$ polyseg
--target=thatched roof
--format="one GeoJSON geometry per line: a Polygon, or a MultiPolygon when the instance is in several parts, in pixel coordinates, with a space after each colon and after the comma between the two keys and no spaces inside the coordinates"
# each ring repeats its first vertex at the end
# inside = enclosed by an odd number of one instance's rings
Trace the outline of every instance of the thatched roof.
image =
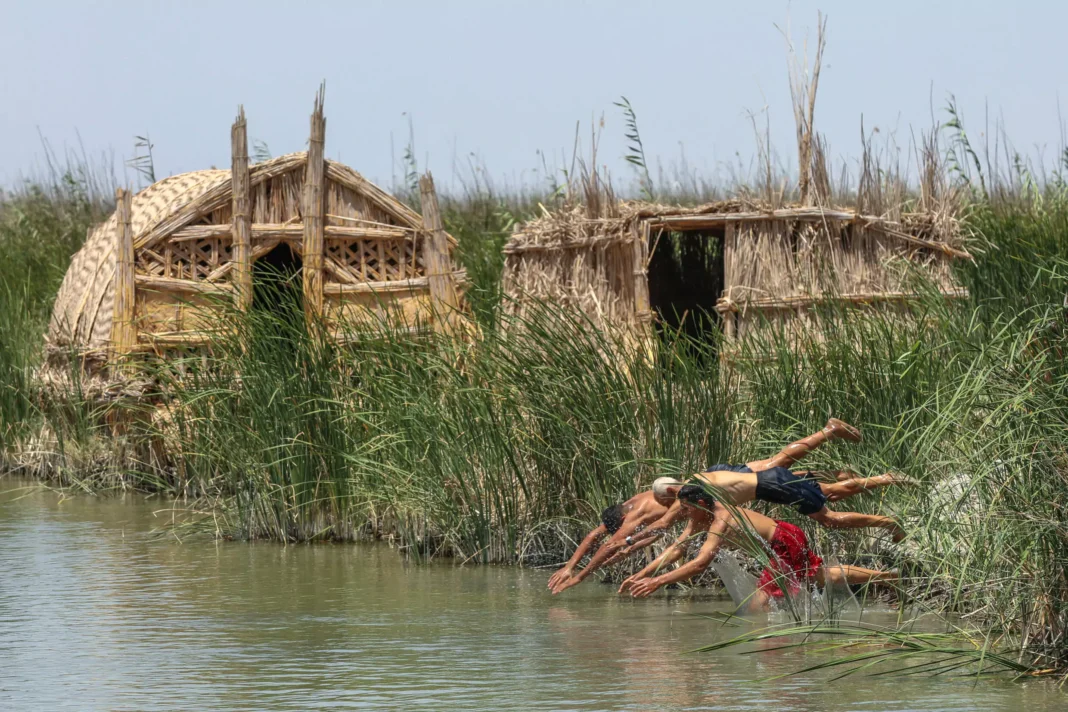
{"type": "MultiPolygon", "coordinates": [[[[630,240],[629,232],[637,220],[651,220],[654,225],[674,229],[683,228],[688,221],[698,230],[702,223],[700,216],[711,216],[710,225],[721,218],[737,222],[757,222],[772,219],[811,219],[859,222],[869,226],[880,226],[888,230],[907,228],[913,233],[902,237],[914,236],[949,247],[951,253],[961,250],[959,225],[955,217],[921,212],[904,214],[897,220],[860,214],[847,208],[830,208],[790,207],[774,209],[752,200],[730,199],[692,207],[676,206],[640,201],[626,201],[618,203],[608,216],[590,217],[585,207],[580,204],[553,212],[545,210],[542,215],[516,227],[503,252],[507,255],[550,250],[592,247],[603,241],[630,240]]],[[[936,243],[921,246],[942,250],[936,243]]]]}
{"type": "MultiPolygon", "coordinates": [[[[84,245],[74,256],[57,295],[48,334],[48,346],[58,350],[99,351],[105,349],[110,339],[115,293],[117,215],[113,215],[92,230],[84,245]]],[[[132,228],[135,250],[150,248],[176,230],[191,224],[213,211],[227,207],[232,199],[231,171],[212,169],[181,174],[158,181],[135,195],[132,200],[132,228]]],[[[422,219],[417,213],[365,179],[353,169],[329,160],[325,162],[327,178],[358,191],[399,225],[416,230],[422,230],[422,219]]],[[[250,182],[253,187],[269,179],[303,168],[308,159],[305,152],[281,156],[250,167],[250,182]]]]}

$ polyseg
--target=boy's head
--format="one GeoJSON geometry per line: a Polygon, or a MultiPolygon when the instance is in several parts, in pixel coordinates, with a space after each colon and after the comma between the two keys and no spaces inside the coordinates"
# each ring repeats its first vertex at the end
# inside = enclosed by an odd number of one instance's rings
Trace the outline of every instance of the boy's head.
{"type": "Polygon", "coordinates": [[[619,503],[611,506],[603,510],[602,515],[602,522],[609,534],[615,534],[621,528],[624,518],[623,504],[619,503]]]}
{"type": "Polygon", "coordinates": [[[677,498],[684,507],[690,507],[697,508],[702,510],[711,511],[715,504],[715,500],[701,485],[689,484],[680,488],[677,493],[677,498]]]}
{"type": "Polygon", "coordinates": [[[684,487],[685,483],[672,477],[660,477],[655,480],[652,487],[654,497],[659,504],[663,506],[670,506],[674,501],[679,491],[684,487]]]}

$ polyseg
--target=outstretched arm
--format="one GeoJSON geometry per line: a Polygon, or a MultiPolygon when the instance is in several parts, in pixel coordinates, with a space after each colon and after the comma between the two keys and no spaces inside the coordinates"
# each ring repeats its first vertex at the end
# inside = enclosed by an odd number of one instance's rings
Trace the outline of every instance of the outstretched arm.
{"type": "Polygon", "coordinates": [[[633,537],[624,553],[628,555],[648,546],[663,535],[675,522],[682,518],[684,514],[680,503],[676,500],[661,518],[650,525],[637,536],[633,537]]]}
{"type": "Polygon", "coordinates": [[[708,537],[697,556],[692,560],[679,568],[656,577],[643,579],[634,583],[630,588],[631,595],[637,598],[646,597],[663,586],[689,579],[703,571],[710,565],[723,542],[723,537],[729,525],[728,518],[718,515],[708,530],[708,537]]]}
{"type": "Polygon", "coordinates": [[[552,592],[556,594],[580,583],[593,572],[605,565],[610,561],[618,560],[630,552],[624,553],[627,544],[626,540],[636,529],[640,522],[633,521],[623,525],[611,538],[600,547],[593,557],[581,571],[557,583],[552,592]]]}
{"type": "Polygon", "coordinates": [[[548,582],[548,588],[552,589],[557,585],[567,580],[572,576],[574,569],[586,554],[606,535],[607,531],[603,523],[589,532],[582,541],[572,557],[568,561],[568,562],[551,576],[548,582]]]}
{"type": "Polygon", "coordinates": [[[609,566],[614,564],[653,544],[658,539],[655,537],[642,539],[640,536],[636,542],[632,536],[631,543],[620,549],[617,552],[604,562],[603,566],[609,566]]]}
{"type": "MultiPolygon", "coordinates": [[[[640,571],[625,580],[617,591],[622,594],[638,581],[647,578],[672,565],[685,554],[688,541],[693,535],[695,527],[694,521],[690,519],[683,531],[672,545],[668,547],[657,557],[640,571]]],[[[652,543],[654,539],[649,539],[640,545],[632,545],[629,549],[643,548],[652,543]]]]}

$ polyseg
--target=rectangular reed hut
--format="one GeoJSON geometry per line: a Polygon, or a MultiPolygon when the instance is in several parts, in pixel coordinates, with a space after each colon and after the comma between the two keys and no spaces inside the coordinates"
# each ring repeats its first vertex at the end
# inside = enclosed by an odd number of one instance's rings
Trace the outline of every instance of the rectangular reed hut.
{"type": "Polygon", "coordinates": [[[83,248],[75,255],[57,296],[47,337],[50,366],[64,372],[72,355],[89,375],[114,376],[114,366],[135,365],[139,353],[163,357],[209,346],[227,327],[237,309],[250,309],[259,298],[252,274],[264,264],[284,272],[296,287],[307,318],[325,326],[337,341],[345,341],[367,322],[387,318],[414,332],[436,327],[460,307],[465,274],[451,263],[456,241],[445,232],[430,174],[421,179],[422,216],[347,166],[324,158],[325,121],[321,94],[316,100],[308,150],[250,165],[245,117],[242,109],[232,128],[232,169],[204,170],[164,178],[134,195],[119,189],[115,214],[91,231],[83,248]]]}
{"type": "Polygon", "coordinates": [[[503,287],[516,312],[523,313],[533,300],[555,302],[581,311],[597,325],[640,331],[653,320],[688,330],[698,313],[709,313],[729,339],[738,339],[764,323],[801,326],[818,304],[838,303],[849,306],[874,305],[896,308],[916,297],[916,275],[922,275],[948,299],[966,296],[950,272],[951,260],[970,257],[961,244],[958,222],[950,216],[907,212],[896,220],[861,214],[852,210],[797,207],[771,209],[737,199],[689,209],[631,202],[613,205],[611,217],[589,217],[581,206],[550,213],[516,228],[506,247],[503,287]]]}

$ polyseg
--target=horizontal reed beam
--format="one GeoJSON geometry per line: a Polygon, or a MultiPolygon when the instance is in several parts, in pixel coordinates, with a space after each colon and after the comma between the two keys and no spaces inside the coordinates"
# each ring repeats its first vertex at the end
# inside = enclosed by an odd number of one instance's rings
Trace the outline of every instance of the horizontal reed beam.
{"type": "MultiPolygon", "coordinates": [[[[360,226],[324,226],[324,237],[337,239],[392,240],[404,239],[413,237],[413,231],[403,228],[360,226]]],[[[253,240],[276,239],[291,241],[302,241],[304,228],[302,224],[260,223],[251,225],[251,236],[253,240]]],[[[228,238],[232,236],[232,227],[228,225],[199,225],[183,228],[173,233],[170,239],[175,242],[192,241],[215,238],[228,238]]]]}
{"type": "Polygon", "coordinates": [[[620,236],[607,236],[590,238],[559,243],[541,244],[517,245],[504,248],[502,252],[506,255],[524,253],[589,248],[598,246],[602,244],[609,245],[631,241],[627,238],[620,236]]]}
{"type": "Polygon", "coordinates": [[[654,229],[658,228],[684,231],[725,225],[727,223],[772,221],[777,220],[820,221],[824,220],[843,221],[852,221],[861,217],[857,213],[816,208],[797,208],[765,211],[667,216],[650,218],[650,226],[654,229]]]}
{"type": "Polygon", "coordinates": [[[157,333],[143,332],[139,334],[139,341],[143,344],[161,346],[195,346],[206,345],[218,337],[218,333],[203,331],[181,331],[179,332],[163,332],[157,333]]]}
{"type": "Polygon", "coordinates": [[[135,275],[135,282],[137,287],[150,291],[189,294],[224,294],[229,295],[233,293],[234,286],[230,283],[220,283],[180,279],[149,275],[135,275]]]}
{"type": "MultiPolygon", "coordinates": [[[[862,305],[860,304],[913,301],[920,298],[921,294],[917,292],[885,292],[867,294],[809,295],[780,298],[769,298],[737,302],[728,298],[720,298],[714,308],[720,314],[752,311],[789,310],[806,308],[819,304],[831,304],[836,303],[862,305]]],[[[967,298],[969,294],[966,288],[939,292],[944,299],[960,299],[967,298]]]]}
{"type": "MultiPolygon", "coordinates": [[[[430,277],[418,277],[403,280],[368,282],[353,284],[324,284],[324,293],[331,295],[336,295],[417,291],[425,291],[429,289],[430,283],[430,277]]],[[[461,284],[466,281],[466,270],[455,270],[451,275],[454,283],[461,284]]]]}

